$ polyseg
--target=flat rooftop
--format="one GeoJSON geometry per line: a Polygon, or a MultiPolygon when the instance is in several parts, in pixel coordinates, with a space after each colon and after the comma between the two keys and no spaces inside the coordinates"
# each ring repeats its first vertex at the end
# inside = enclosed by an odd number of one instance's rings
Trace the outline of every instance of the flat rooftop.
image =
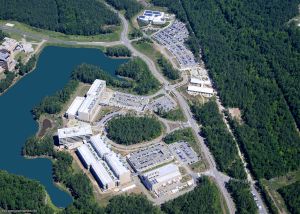
{"type": "Polygon", "coordinates": [[[76,115],[78,110],[84,101],[86,99],[83,97],[76,97],[73,101],[72,103],[66,112],[67,115],[76,115]]]}
{"type": "Polygon", "coordinates": [[[67,128],[58,129],[58,136],[60,139],[65,138],[70,138],[78,136],[92,135],[92,130],[90,125],[84,125],[80,126],[76,126],[67,128]]]}
{"type": "Polygon", "coordinates": [[[106,81],[98,79],[96,79],[93,83],[89,89],[87,93],[87,96],[99,96],[102,91],[105,87],[106,85],[106,81]]]}
{"type": "Polygon", "coordinates": [[[88,96],[83,102],[78,110],[78,112],[84,113],[88,113],[87,114],[91,112],[94,107],[98,104],[98,98],[93,96],[88,96]]]}

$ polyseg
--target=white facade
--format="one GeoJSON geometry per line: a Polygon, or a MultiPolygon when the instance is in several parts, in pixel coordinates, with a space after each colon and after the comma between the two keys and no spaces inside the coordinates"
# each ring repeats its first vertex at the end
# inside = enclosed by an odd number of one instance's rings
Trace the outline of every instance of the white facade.
{"type": "Polygon", "coordinates": [[[150,190],[155,191],[159,189],[160,187],[168,185],[178,181],[181,179],[181,174],[178,167],[174,164],[172,163],[162,167],[152,170],[143,174],[142,179],[143,182],[146,187],[150,190]]]}
{"type": "Polygon", "coordinates": [[[104,158],[105,155],[111,153],[111,151],[108,147],[106,143],[104,143],[103,138],[102,139],[100,135],[94,135],[96,136],[92,136],[90,140],[91,144],[96,152],[99,156],[100,158],[104,158]]]}
{"type": "Polygon", "coordinates": [[[109,172],[108,167],[103,161],[98,161],[91,164],[91,171],[96,180],[102,189],[110,189],[116,187],[113,175],[109,172]]]}
{"type": "Polygon", "coordinates": [[[80,158],[83,163],[84,167],[85,166],[88,170],[92,164],[96,162],[96,159],[87,145],[88,144],[83,144],[82,146],[78,147],[77,152],[80,158]]]}
{"type": "Polygon", "coordinates": [[[188,91],[190,92],[194,92],[202,94],[209,96],[211,96],[215,93],[214,92],[213,88],[202,87],[190,85],[188,87],[188,91]]]}
{"type": "Polygon", "coordinates": [[[67,115],[68,119],[74,119],[77,115],[79,109],[83,102],[84,102],[85,98],[83,97],[76,97],[66,112],[66,117],[67,115]]]}
{"type": "Polygon", "coordinates": [[[164,12],[157,11],[145,10],[143,14],[144,15],[138,16],[138,20],[146,24],[150,24],[151,23],[157,25],[162,25],[166,23],[165,14],[164,12]]]}
{"type": "Polygon", "coordinates": [[[85,140],[88,140],[92,135],[92,130],[90,125],[81,125],[83,126],[78,126],[66,128],[58,129],[58,133],[59,143],[62,145],[78,142],[85,140]]]}
{"type": "Polygon", "coordinates": [[[92,85],[88,91],[86,95],[89,96],[95,96],[99,97],[102,94],[106,87],[106,81],[102,80],[96,79],[93,83],[92,85]]]}
{"type": "Polygon", "coordinates": [[[88,96],[84,101],[78,110],[78,119],[89,122],[91,122],[94,116],[97,111],[98,105],[98,98],[94,96],[88,96]]]}
{"type": "Polygon", "coordinates": [[[125,183],[130,182],[130,172],[123,164],[119,158],[115,153],[111,152],[111,153],[106,155],[105,158],[105,160],[111,169],[119,180],[119,181],[121,185],[125,183]]]}

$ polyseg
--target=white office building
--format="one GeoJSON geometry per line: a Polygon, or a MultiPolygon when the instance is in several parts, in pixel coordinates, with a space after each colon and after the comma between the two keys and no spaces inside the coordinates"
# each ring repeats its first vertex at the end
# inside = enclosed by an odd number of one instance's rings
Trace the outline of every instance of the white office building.
{"type": "Polygon", "coordinates": [[[68,119],[72,119],[76,118],[76,117],[78,113],[78,111],[83,102],[84,102],[85,98],[83,97],[76,97],[68,109],[65,114],[68,119]]]}
{"type": "Polygon", "coordinates": [[[92,146],[100,158],[104,158],[105,155],[110,153],[112,152],[106,143],[105,143],[103,138],[98,134],[98,135],[93,136],[90,138],[90,142],[92,146]]]}
{"type": "Polygon", "coordinates": [[[102,94],[106,87],[106,81],[102,80],[96,79],[93,83],[92,85],[88,91],[86,95],[89,96],[94,96],[98,97],[102,94]]]}
{"type": "Polygon", "coordinates": [[[78,126],[66,128],[58,129],[58,134],[59,144],[62,145],[66,145],[74,143],[84,141],[82,140],[87,140],[93,135],[92,130],[90,125],[80,125],[82,126],[78,126]]]}
{"type": "Polygon", "coordinates": [[[97,112],[97,111],[99,107],[98,98],[94,96],[87,96],[78,110],[78,119],[84,121],[91,122],[93,118],[97,112]]]}
{"type": "Polygon", "coordinates": [[[162,25],[166,23],[166,19],[165,14],[164,12],[148,10],[145,10],[143,14],[144,15],[138,16],[138,20],[146,24],[162,25]]]}
{"type": "Polygon", "coordinates": [[[214,91],[213,88],[203,87],[196,86],[192,85],[189,85],[188,88],[188,92],[193,93],[200,94],[205,96],[210,97],[214,95],[214,91]]]}
{"type": "Polygon", "coordinates": [[[91,164],[91,172],[96,180],[100,187],[105,190],[113,188],[116,186],[115,179],[113,175],[109,169],[107,165],[104,161],[98,161],[91,164]]]}
{"type": "Polygon", "coordinates": [[[127,183],[131,181],[130,175],[130,171],[125,167],[118,156],[113,152],[111,152],[105,156],[105,160],[110,168],[114,173],[117,178],[118,178],[121,185],[125,183],[127,183]]]}
{"type": "Polygon", "coordinates": [[[179,170],[178,166],[172,163],[169,164],[164,166],[150,171],[143,174],[141,178],[146,188],[152,191],[156,191],[160,188],[180,181],[181,179],[181,174],[179,170]]]}
{"type": "Polygon", "coordinates": [[[83,145],[77,148],[77,153],[80,159],[85,167],[85,168],[89,169],[92,164],[96,162],[96,158],[95,157],[90,149],[87,144],[83,144],[83,145]]]}

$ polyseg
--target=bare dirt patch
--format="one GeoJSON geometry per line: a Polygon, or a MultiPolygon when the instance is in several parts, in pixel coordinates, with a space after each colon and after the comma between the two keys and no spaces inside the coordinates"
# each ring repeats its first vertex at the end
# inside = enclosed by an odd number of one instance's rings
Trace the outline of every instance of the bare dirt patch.
{"type": "Polygon", "coordinates": [[[229,113],[233,119],[234,119],[240,124],[244,123],[243,122],[242,118],[241,117],[241,112],[239,108],[230,108],[228,109],[229,113]]]}

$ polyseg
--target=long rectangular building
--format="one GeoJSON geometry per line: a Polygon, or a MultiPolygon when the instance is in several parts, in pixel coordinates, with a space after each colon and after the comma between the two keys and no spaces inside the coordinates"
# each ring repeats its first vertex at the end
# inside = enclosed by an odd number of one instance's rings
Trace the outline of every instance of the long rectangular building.
{"type": "Polygon", "coordinates": [[[91,122],[94,116],[97,111],[98,106],[99,102],[97,97],[93,96],[87,96],[86,98],[80,107],[78,111],[78,119],[89,122],[91,122]]]}
{"type": "Polygon", "coordinates": [[[62,145],[66,145],[72,143],[80,142],[84,140],[88,140],[92,135],[92,130],[90,125],[81,125],[83,126],[78,126],[66,128],[58,129],[58,134],[59,144],[62,145]]]}
{"type": "Polygon", "coordinates": [[[67,115],[68,119],[73,119],[77,116],[78,112],[79,109],[83,102],[84,102],[85,98],[83,97],[76,97],[66,112],[66,117],[67,115]]]}
{"type": "Polygon", "coordinates": [[[119,180],[119,181],[121,185],[125,183],[127,183],[131,181],[130,174],[131,174],[129,170],[124,166],[120,159],[115,153],[111,152],[105,156],[105,160],[111,169],[119,180]]]}
{"type": "Polygon", "coordinates": [[[148,172],[144,173],[141,178],[142,181],[146,187],[148,189],[152,191],[156,191],[160,188],[178,181],[181,180],[181,174],[178,167],[174,164],[172,163],[148,172]]]}
{"type": "Polygon", "coordinates": [[[95,178],[101,188],[107,190],[105,189],[110,189],[115,187],[116,185],[115,183],[113,174],[111,173],[110,172],[107,165],[104,161],[98,161],[91,164],[91,172],[95,178]]]}
{"type": "Polygon", "coordinates": [[[90,142],[96,152],[99,156],[100,158],[104,158],[105,155],[111,153],[111,150],[109,149],[107,144],[105,143],[104,143],[103,139],[99,134],[94,136],[93,135],[90,139],[90,142]]]}
{"type": "Polygon", "coordinates": [[[83,144],[83,145],[77,148],[77,153],[80,159],[85,167],[85,168],[89,169],[92,164],[96,162],[96,158],[95,157],[91,151],[87,144],[83,144]]]}
{"type": "Polygon", "coordinates": [[[92,85],[88,91],[86,95],[89,96],[94,96],[98,97],[102,94],[106,87],[106,81],[102,80],[96,79],[93,83],[92,85]]]}

